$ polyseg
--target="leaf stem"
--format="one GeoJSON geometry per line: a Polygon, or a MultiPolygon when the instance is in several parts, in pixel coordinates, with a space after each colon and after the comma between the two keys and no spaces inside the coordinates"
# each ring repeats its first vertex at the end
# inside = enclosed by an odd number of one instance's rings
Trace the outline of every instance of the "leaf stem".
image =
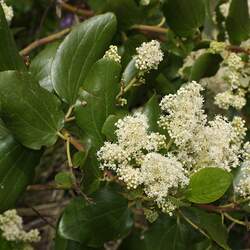
{"type": "Polygon", "coordinates": [[[178,212],[183,218],[186,222],[187,222],[193,227],[206,237],[209,239],[210,239],[209,235],[202,230],[199,226],[194,223],[187,217],[179,210],[178,212]]]}
{"type": "Polygon", "coordinates": [[[120,91],[116,97],[116,100],[119,100],[122,96],[123,95],[132,87],[137,80],[137,79],[135,76],[124,89],[124,86],[122,86],[120,91]]]}
{"type": "Polygon", "coordinates": [[[227,213],[223,213],[224,216],[228,219],[235,223],[243,226],[247,226],[245,222],[239,220],[231,216],[227,213]]]}
{"type": "Polygon", "coordinates": [[[70,137],[68,137],[66,141],[66,148],[68,163],[70,168],[74,167],[73,166],[71,155],[70,150],[70,137]]]}

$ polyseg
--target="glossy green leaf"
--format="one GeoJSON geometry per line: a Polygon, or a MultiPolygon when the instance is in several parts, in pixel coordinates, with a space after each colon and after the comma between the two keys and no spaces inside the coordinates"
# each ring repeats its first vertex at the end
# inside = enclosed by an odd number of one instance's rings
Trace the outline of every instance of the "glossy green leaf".
{"type": "Polygon", "coordinates": [[[205,18],[205,6],[203,1],[199,0],[166,0],[166,3],[164,4],[163,11],[166,18],[166,22],[173,31],[177,34],[183,36],[189,36],[194,34],[197,30],[197,29],[203,25],[205,18]]]}
{"type": "Polygon", "coordinates": [[[126,199],[108,186],[103,188],[93,195],[93,199],[94,203],[86,203],[86,201],[81,198],[75,198],[65,210],[59,224],[59,232],[62,237],[79,242],[83,243],[89,246],[101,246],[108,241],[120,238],[128,233],[133,224],[131,213],[128,208],[128,203],[126,199]]]}
{"type": "Polygon", "coordinates": [[[59,172],[55,177],[55,181],[57,185],[66,189],[69,189],[73,187],[74,185],[75,180],[74,179],[74,175],[73,177],[72,173],[68,172],[59,172]]]}
{"type": "Polygon", "coordinates": [[[83,85],[88,72],[93,64],[104,55],[104,53],[113,37],[116,31],[116,19],[113,13],[106,13],[106,14],[93,17],[84,22],[76,27],[72,31],[61,44],[56,54],[52,67],[52,73],[51,71],[53,85],[55,90],[62,99],[69,104],[74,104],[78,97],[79,89],[83,85]]]}
{"type": "Polygon", "coordinates": [[[220,66],[220,64],[222,60],[221,56],[216,54],[205,53],[199,57],[195,62],[192,67],[190,76],[190,80],[193,80],[198,81],[202,78],[206,77],[210,77],[216,74],[220,66]]]}
{"type": "Polygon", "coordinates": [[[204,168],[200,170],[192,175],[190,181],[186,195],[186,197],[189,201],[200,204],[210,203],[215,201],[222,197],[227,190],[230,186],[232,182],[232,175],[226,171],[220,168],[215,168],[209,167],[211,168],[204,168]]]}
{"type": "Polygon", "coordinates": [[[127,86],[131,80],[135,77],[136,77],[139,72],[139,71],[135,66],[135,59],[132,59],[128,64],[125,69],[122,75],[122,81],[125,86],[127,86]]]}
{"type": "Polygon", "coordinates": [[[99,164],[96,158],[96,152],[104,144],[104,136],[101,131],[104,123],[108,117],[110,115],[115,113],[117,109],[116,102],[116,95],[119,93],[120,77],[121,68],[119,64],[107,59],[102,59],[94,64],[87,77],[84,84],[84,90],[82,90],[80,94],[82,103],[86,103],[75,108],[76,124],[82,129],[86,136],[90,141],[91,147],[87,161],[88,163],[85,169],[85,183],[91,184],[96,181],[100,173],[99,164]]]}
{"type": "Polygon", "coordinates": [[[187,246],[189,246],[191,241],[190,232],[190,228],[188,228],[186,224],[182,223],[177,224],[176,220],[170,218],[166,216],[161,216],[156,222],[152,224],[148,231],[145,234],[145,240],[146,246],[145,250],[182,250],[187,249],[187,246]]]}
{"type": "Polygon", "coordinates": [[[0,71],[13,70],[24,70],[25,68],[24,62],[19,54],[14,40],[5,17],[5,15],[1,6],[0,4],[0,71]]]}
{"type": "Polygon", "coordinates": [[[146,246],[144,238],[144,235],[139,231],[140,230],[136,231],[135,230],[131,232],[131,233],[128,237],[123,240],[121,246],[120,245],[119,250],[146,250],[146,246]]]}
{"type": "Polygon", "coordinates": [[[38,164],[42,152],[30,150],[17,143],[11,135],[4,125],[0,119],[0,212],[8,209],[14,206],[17,200],[23,192],[28,184],[32,182],[35,172],[35,168],[38,164]]]}
{"type": "Polygon", "coordinates": [[[222,224],[221,216],[217,214],[209,213],[197,208],[190,208],[183,210],[184,215],[196,225],[207,233],[211,238],[214,241],[221,247],[224,249],[228,250],[230,249],[227,244],[227,241],[228,235],[226,227],[222,224]]]}
{"type": "Polygon", "coordinates": [[[232,0],[230,5],[229,14],[226,21],[226,25],[230,41],[233,43],[238,44],[242,41],[247,40],[250,36],[250,20],[249,13],[248,8],[249,10],[248,4],[249,4],[247,0],[232,0]]]}
{"type": "Polygon", "coordinates": [[[159,132],[159,127],[157,122],[159,119],[161,113],[161,109],[160,108],[158,99],[156,95],[153,95],[146,104],[144,108],[143,113],[147,116],[148,120],[149,127],[150,131],[159,132]]]}
{"type": "Polygon", "coordinates": [[[92,146],[96,148],[100,147],[103,143],[104,136],[101,133],[102,127],[105,121],[110,114],[114,114],[116,110],[116,103],[115,98],[119,91],[119,85],[121,68],[119,64],[107,59],[102,59],[94,64],[87,77],[84,84],[84,90],[81,91],[81,101],[86,103],[84,106],[80,105],[75,109],[76,121],[78,125],[92,141],[92,146]]]}
{"type": "Polygon", "coordinates": [[[115,125],[118,120],[124,118],[122,117],[126,116],[126,112],[122,112],[115,115],[111,115],[108,117],[103,125],[102,130],[102,134],[104,134],[107,140],[111,141],[115,141],[117,138],[115,132],[116,128],[117,129],[115,125]]]}
{"type": "Polygon", "coordinates": [[[101,13],[109,11],[115,13],[117,17],[119,26],[122,28],[127,28],[133,24],[138,23],[139,19],[142,14],[142,13],[138,6],[134,0],[101,0],[103,1],[97,0],[88,0],[89,3],[92,9],[93,9],[98,13],[102,12],[101,13]]]}
{"type": "Polygon", "coordinates": [[[30,70],[34,78],[39,82],[40,86],[46,89],[51,92],[53,88],[51,77],[51,66],[57,50],[60,44],[61,43],[56,42],[49,45],[36,56],[32,61],[30,66],[30,70]]]}
{"type": "Polygon", "coordinates": [[[25,146],[34,149],[39,149],[43,146],[49,146],[54,144],[57,139],[57,132],[62,128],[64,116],[60,108],[60,104],[56,97],[38,85],[37,81],[34,81],[30,74],[13,71],[6,71],[4,72],[0,72],[0,114],[7,127],[19,142],[25,146]]]}
{"type": "MultiPolygon", "coordinates": [[[[57,235],[55,241],[55,245],[54,250],[98,250],[97,248],[91,248],[77,242],[65,239],[61,237],[59,236],[61,235],[57,235]]],[[[98,249],[100,250],[102,249],[98,249]]],[[[1,250],[1,247],[0,249],[1,250]]]]}

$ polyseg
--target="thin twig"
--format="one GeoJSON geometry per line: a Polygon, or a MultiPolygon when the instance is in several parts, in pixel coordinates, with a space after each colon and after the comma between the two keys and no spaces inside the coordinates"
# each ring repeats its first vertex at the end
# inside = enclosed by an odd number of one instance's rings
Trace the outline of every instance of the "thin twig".
{"type": "Polygon", "coordinates": [[[228,46],[227,49],[232,52],[239,53],[244,53],[250,55],[250,49],[246,49],[241,47],[235,46],[228,46]]]}
{"type": "Polygon", "coordinates": [[[51,223],[42,215],[40,213],[37,209],[36,211],[36,208],[32,207],[32,206],[29,207],[44,221],[55,230],[56,230],[56,227],[51,223]]]}
{"type": "Polygon", "coordinates": [[[26,56],[33,50],[41,46],[52,42],[57,40],[61,38],[70,32],[71,29],[70,28],[66,28],[66,29],[43,38],[35,41],[33,42],[25,48],[24,49],[20,51],[20,55],[25,56],[26,56]]]}
{"type": "Polygon", "coordinates": [[[63,190],[66,188],[61,187],[54,183],[49,183],[51,184],[37,184],[31,185],[27,187],[27,191],[41,191],[56,190],[63,190]]]}
{"type": "Polygon", "coordinates": [[[188,218],[179,210],[178,212],[183,218],[186,222],[187,222],[193,227],[206,237],[209,239],[210,239],[209,235],[205,232],[198,226],[188,218]]]}
{"type": "Polygon", "coordinates": [[[138,24],[136,24],[132,26],[131,29],[134,29],[142,31],[152,32],[162,34],[166,34],[168,30],[169,29],[157,26],[144,25],[138,24]]]}
{"type": "Polygon", "coordinates": [[[58,4],[60,4],[61,8],[67,11],[71,12],[80,16],[87,17],[92,17],[94,14],[95,13],[91,10],[81,9],[64,2],[65,1],[59,0],[58,0],[58,4]]]}

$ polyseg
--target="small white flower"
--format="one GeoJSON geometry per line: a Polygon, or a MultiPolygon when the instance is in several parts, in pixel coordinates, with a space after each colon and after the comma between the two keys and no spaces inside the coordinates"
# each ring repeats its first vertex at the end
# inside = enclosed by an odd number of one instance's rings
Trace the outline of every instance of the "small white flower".
{"type": "Polygon", "coordinates": [[[2,232],[2,237],[6,239],[8,241],[18,241],[28,243],[37,242],[41,240],[40,235],[38,230],[36,229],[32,230],[28,232],[25,232],[23,228],[23,221],[21,217],[17,215],[17,214],[16,210],[9,210],[4,213],[4,214],[0,215],[0,229],[2,232]]]}
{"type": "Polygon", "coordinates": [[[121,57],[118,53],[118,49],[117,46],[111,45],[110,44],[109,50],[106,51],[104,57],[105,58],[110,59],[118,63],[122,62],[121,61],[121,57]]]}
{"type": "Polygon", "coordinates": [[[209,47],[208,52],[215,54],[219,54],[223,52],[224,52],[225,48],[226,48],[226,44],[225,42],[211,41],[210,44],[210,49],[209,47]]]}
{"type": "Polygon", "coordinates": [[[215,97],[215,104],[219,106],[220,108],[225,109],[229,109],[230,106],[233,107],[238,110],[242,109],[246,104],[246,99],[245,97],[240,95],[234,94],[229,90],[221,93],[218,93],[215,97]]]}
{"type": "Polygon", "coordinates": [[[230,2],[226,2],[228,3],[224,3],[219,6],[220,11],[222,15],[226,18],[228,15],[229,14],[230,2]]]}
{"type": "Polygon", "coordinates": [[[244,63],[241,58],[240,56],[239,56],[235,53],[230,53],[230,55],[226,59],[225,61],[232,70],[239,70],[243,68],[244,67],[244,63]]]}
{"type": "Polygon", "coordinates": [[[10,23],[14,16],[13,8],[11,6],[7,6],[5,2],[3,1],[5,0],[0,0],[0,5],[1,3],[5,16],[7,21],[10,23]]]}
{"type": "Polygon", "coordinates": [[[160,44],[158,41],[154,40],[151,41],[146,43],[147,42],[142,43],[142,45],[136,49],[137,53],[138,53],[135,57],[135,65],[140,71],[144,72],[148,72],[153,69],[157,69],[159,64],[163,59],[163,52],[161,51],[160,44]]]}
{"type": "Polygon", "coordinates": [[[168,197],[168,195],[175,191],[179,187],[183,187],[187,185],[189,181],[185,174],[185,170],[184,170],[182,165],[175,157],[170,155],[166,156],[166,157],[158,153],[153,152],[146,155],[141,167],[142,178],[143,180],[145,193],[150,197],[155,199],[159,202],[168,197]]]}
{"type": "Polygon", "coordinates": [[[172,95],[172,94],[165,96],[162,100],[160,104],[162,110],[168,114],[161,116],[159,123],[160,126],[167,130],[171,138],[174,139],[176,145],[186,145],[200,129],[206,122],[206,116],[203,109],[202,110],[204,100],[200,93],[203,89],[199,84],[195,82],[191,82],[179,89],[176,94],[172,95]]]}

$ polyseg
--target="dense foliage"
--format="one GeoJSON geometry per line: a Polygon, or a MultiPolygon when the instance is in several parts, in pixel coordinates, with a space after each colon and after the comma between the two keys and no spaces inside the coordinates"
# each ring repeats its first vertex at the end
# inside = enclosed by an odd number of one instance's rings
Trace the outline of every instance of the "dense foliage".
{"type": "MultiPolygon", "coordinates": [[[[163,250],[250,249],[249,219],[250,203],[250,145],[249,140],[250,116],[250,2],[246,0],[119,0],[53,1],[0,1],[0,6],[0,250],[23,250],[38,249],[42,236],[36,228],[26,230],[25,222],[18,214],[26,189],[61,189],[66,202],[58,219],[54,230],[53,249],[59,250],[111,249],[132,250],[163,250]],[[66,167],[54,174],[54,179],[40,182],[39,177],[43,171],[39,162],[44,161],[50,151],[49,164],[58,159],[54,149],[63,144],[66,167]],[[33,21],[25,25],[25,20],[29,14],[33,21]],[[37,13],[45,9],[42,16],[37,13]],[[20,51],[27,43],[32,43],[20,51]],[[26,28],[19,28],[24,24],[26,28]]],[[[40,216],[39,211],[33,210],[40,216]]]]}

